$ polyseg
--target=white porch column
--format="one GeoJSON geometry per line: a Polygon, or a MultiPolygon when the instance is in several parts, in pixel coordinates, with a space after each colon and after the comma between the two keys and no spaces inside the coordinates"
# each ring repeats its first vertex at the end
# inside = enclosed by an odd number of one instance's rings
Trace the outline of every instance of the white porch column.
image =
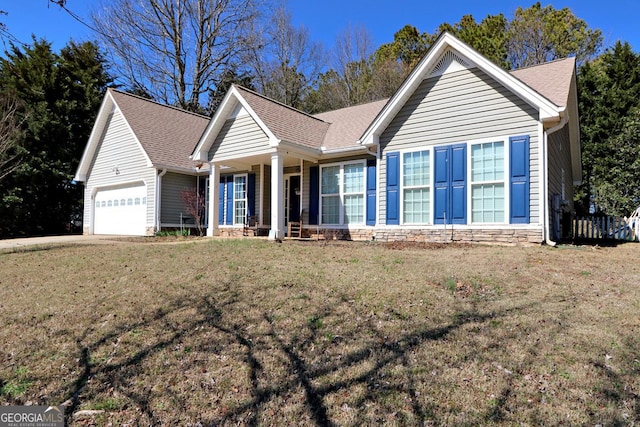
{"type": "Polygon", "coordinates": [[[209,204],[207,208],[209,213],[208,220],[207,236],[215,236],[219,235],[218,223],[219,215],[219,200],[220,166],[214,164],[210,164],[209,187],[209,204]]]}
{"type": "Polygon", "coordinates": [[[269,240],[280,240],[284,238],[284,187],[283,170],[284,154],[276,152],[271,157],[271,230],[269,234],[269,240]]]}

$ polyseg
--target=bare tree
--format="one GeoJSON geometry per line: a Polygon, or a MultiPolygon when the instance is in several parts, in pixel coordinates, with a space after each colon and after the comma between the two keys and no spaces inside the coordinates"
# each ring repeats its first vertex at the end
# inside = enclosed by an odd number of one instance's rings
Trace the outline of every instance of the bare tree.
{"type": "Polygon", "coordinates": [[[341,78],[343,90],[343,102],[344,106],[353,105],[372,100],[370,90],[372,70],[372,59],[374,51],[373,44],[373,37],[366,27],[362,26],[358,26],[348,25],[346,29],[337,36],[335,45],[334,58],[335,69],[341,78]]]}
{"type": "Polygon", "coordinates": [[[263,94],[288,105],[299,108],[307,90],[310,84],[319,74],[326,61],[326,57],[322,45],[311,40],[308,29],[304,26],[294,27],[290,13],[283,4],[275,10],[270,21],[266,23],[264,29],[256,27],[250,32],[256,37],[253,41],[254,47],[245,58],[251,65],[258,89],[263,94]]]}
{"type": "Polygon", "coordinates": [[[185,188],[181,190],[180,194],[185,206],[186,211],[192,218],[196,227],[199,236],[204,236],[204,220],[206,208],[204,194],[199,194],[196,188],[185,188]]]}
{"type": "Polygon", "coordinates": [[[18,168],[22,162],[20,144],[21,127],[23,120],[19,120],[16,115],[18,107],[18,101],[12,96],[5,93],[0,95],[0,181],[18,168]]]}
{"type": "Polygon", "coordinates": [[[92,20],[100,38],[106,45],[116,67],[131,88],[147,93],[157,100],[185,108],[198,109],[206,103],[201,98],[206,96],[218,76],[248,46],[247,29],[258,15],[258,0],[104,0],[92,14],[92,20]]]}

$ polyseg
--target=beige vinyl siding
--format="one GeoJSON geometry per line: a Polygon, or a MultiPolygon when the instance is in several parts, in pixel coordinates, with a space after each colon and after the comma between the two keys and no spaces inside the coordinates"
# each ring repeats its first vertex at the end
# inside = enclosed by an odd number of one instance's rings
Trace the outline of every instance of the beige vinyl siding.
{"type": "Polygon", "coordinates": [[[244,115],[239,117],[230,119],[226,121],[211,147],[208,154],[209,160],[219,161],[238,158],[249,157],[266,153],[270,153],[272,149],[269,145],[269,141],[267,136],[257,124],[250,115],[244,115]]]}
{"type": "Polygon", "coordinates": [[[85,183],[84,212],[84,221],[85,227],[92,223],[93,201],[91,197],[96,188],[113,187],[141,181],[146,184],[147,194],[147,210],[146,219],[147,227],[153,227],[155,220],[155,201],[156,169],[148,166],[148,160],[120,111],[116,110],[110,116],[105,125],[105,130],[100,140],[85,183]]]}
{"type": "MultiPolygon", "coordinates": [[[[175,173],[171,172],[167,172],[161,179],[161,226],[170,227],[180,226],[180,214],[191,217],[180,193],[185,190],[195,189],[197,185],[197,177],[193,176],[175,173]]],[[[193,221],[191,218],[188,223],[193,225],[193,221]]]]}
{"type": "Polygon", "coordinates": [[[459,143],[491,138],[501,138],[520,135],[530,135],[530,193],[531,223],[539,223],[539,173],[538,114],[535,109],[480,70],[474,68],[425,79],[385,130],[380,137],[382,156],[380,164],[380,179],[378,191],[380,224],[386,224],[386,153],[399,150],[419,149],[423,147],[459,143]]]}
{"type": "Polygon", "coordinates": [[[567,125],[561,129],[548,137],[548,149],[549,195],[550,198],[552,194],[557,194],[561,195],[563,199],[569,202],[569,210],[573,210],[573,197],[572,162],[570,149],[569,132],[569,126],[567,125]]]}

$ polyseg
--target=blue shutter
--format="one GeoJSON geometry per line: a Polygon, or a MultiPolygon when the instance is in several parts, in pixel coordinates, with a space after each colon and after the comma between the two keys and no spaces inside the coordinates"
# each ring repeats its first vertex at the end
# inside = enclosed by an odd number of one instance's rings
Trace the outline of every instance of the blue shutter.
{"type": "Polygon", "coordinates": [[[319,166],[310,166],[310,175],[309,179],[310,184],[309,201],[309,225],[318,225],[319,203],[319,166]]]}
{"type": "Polygon", "coordinates": [[[467,201],[466,192],[466,167],[467,162],[466,153],[466,144],[458,144],[454,145],[435,147],[434,152],[435,152],[434,205],[434,224],[466,224],[467,201]]]}
{"type": "Polygon", "coordinates": [[[446,147],[435,147],[434,154],[434,220],[435,224],[445,224],[445,219],[450,222],[451,213],[449,209],[449,175],[448,160],[450,152],[449,147],[445,146],[446,147]]]}
{"type": "Polygon", "coordinates": [[[233,225],[234,219],[234,209],[233,202],[234,198],[233,181],[233,176],[228,176],[226,180],[226,209],[227,213],[226,218],[226,225],[233,225]]]}
{"type": "Polygon", "coordinates": [[[256,174],[248,174],[247,193],[248,204],[247,209],[247,216],[251,216],[256,215],[255,208],[255,192],[256,174]]]}
{"type": "Polygon", "coordinates": [[[528,224],[530,221],[530,194],[529,135],[510,137],[510,222],[513,224],[528,224]]]}
{"type": "Polygon", "coordinates": [[[366,225],[375,225],[376,217],[376,159],[367,159],[367,184],[366,188],[367,192],[366,197],[366,225]]]}
{"type": "Polygon", "coordinates": [[[467,201],[466,192],[466,144],[459,144],[451,146],[451,210],[451,217],[448,219],[449,223],[458,224],[466,224],[467,201]]]}
{"type": "Polygon", "coordinates": [[[219,188],[219,219],[218,221],[219,225],[223,225],[224,221],[224,203],[225,191],[226,177],[220,177],[219,188]]]}
{"type": "Polygon", "coordinates": [[[386,157],[387,168],[386,181],[386,223],[389,225],[399,225],[400,201],[399,192],[400,170],[400,156],[399,152],[389,152],[386,157]]]}

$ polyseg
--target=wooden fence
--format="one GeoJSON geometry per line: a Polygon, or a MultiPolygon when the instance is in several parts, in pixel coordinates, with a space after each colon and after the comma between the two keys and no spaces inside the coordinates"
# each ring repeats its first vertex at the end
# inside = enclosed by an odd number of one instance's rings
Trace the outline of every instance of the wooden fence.
{"type": "Polygon", "coordinates": [[[587,240],[604,241],[608,240],[631,241],[639,241],[640,237],[640,220],[636,219],[610,216],[593,215],[591,216],[582,216],[573,218],[573,237],[574,241],[587,240]]]}

